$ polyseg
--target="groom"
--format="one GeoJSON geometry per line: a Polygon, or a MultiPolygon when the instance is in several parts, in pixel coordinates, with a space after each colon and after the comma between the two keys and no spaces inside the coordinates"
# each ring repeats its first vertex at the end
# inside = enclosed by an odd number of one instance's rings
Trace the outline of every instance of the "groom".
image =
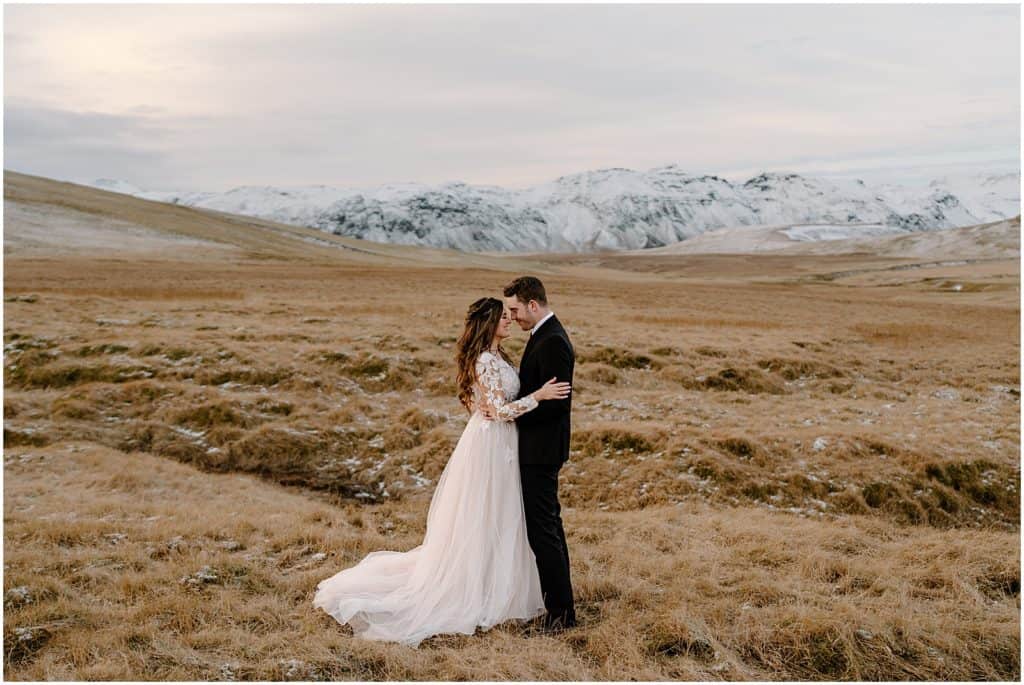
{"type": "MultiPolygon", "coordinates": [[[[517,417],[520,469],[528,540],[536,558],[541,587],[547,612],[543,624],[545,629],[554,632],[576,625],[568,552],[557,493],[559,469],[569,456],[571,396],[561,400],[544,401],[535,409],[517,417]]],[[[549,308],[543,284],[536,277],[524,276],[513,281],[502,291],[511,316],[530,336],[520,363],[520,398],[539,389],[549,379],[572,382],[575,354],[567,333],[549,308]]]]}

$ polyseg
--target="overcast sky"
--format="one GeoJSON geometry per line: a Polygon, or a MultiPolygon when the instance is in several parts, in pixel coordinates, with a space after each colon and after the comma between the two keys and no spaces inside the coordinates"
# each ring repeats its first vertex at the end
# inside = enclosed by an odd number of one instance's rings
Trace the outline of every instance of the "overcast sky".
{"type": "Polygon", "coordinates": [[[462,182],[521,187],[592,168],[625,167],[641,170],[674,163],[689,171],[744,179],[763,170],[837,173],[911,181],[944,170],[1003,170],[1020,168],[1020,10],[1018,5],[207,5],[4,5],[4,168],[66,180],[121,179],[149,189],[220,190],[247,184],[368,186],[388,182],[462,182]]]}

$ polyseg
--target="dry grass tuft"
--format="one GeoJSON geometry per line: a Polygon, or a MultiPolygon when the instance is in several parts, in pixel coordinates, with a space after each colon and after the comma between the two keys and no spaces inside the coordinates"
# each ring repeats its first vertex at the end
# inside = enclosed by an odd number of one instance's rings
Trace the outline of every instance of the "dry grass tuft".
{"type": "Polygon", "coordinates": [[[787,380],[794,380],[807,377],[816,378],[828,378],[845,376],[844,372],[829,364],[807,359],[776,358],[758,360],[757,365],[769,372],[777,373],[787,380]]]}
{"type": "Polygon", "coordinates": [[[272,387],[292,377],[295,373],[292,369],[276,366],[265,368],[256,368],[237,366],[226,368],[201,368],[193,374],[190,372],[183,378],[187,379],[191,378],[196,384],[213,386],[228,385],[244,385],[272,387]]]}
{"type": "Polygon", "coordinates": [[[698,354],[702,356],[716,358],[725,358],[729,356],[728,353],[717,348],[705,345],[700,345],[693,350],[698,354]]]}
{"type": "Polygon", "coordinates": [[[45,353],[39,354],[21,355],[15,364],[5,367],[5,385],[23,389],[40,389],[61,388],[94,382],[118,383],[140,378],[151,377],[154,373],[154,368],[143,365],[118,366],[107,364],[84,364],[73,362],[62,362],[50,363],[45,353]]]}
{"type": "Polygon", "coordinates": [[[581,369],[580,376],[586,380],[603,385],[616,385],[622,378],[621,372],[615,368],[606,364],[597,363],[595,364],[588,364],[581,369]]]}
{"type": "Polygon", "coordinates": [[[588,430],[581,430],[573,432],[571,449],[584,457],[591,456],[606,455],[612,452],[647,453],[655,450],[655,445],[660,439],[642,433],[619,427],[604,427],[588,430]]]}
{"type": "Polygon", "coordinates": [[[757,368],[738,368],[729,366],[711,374],[692,375],[679,377],[678,380],[684,387],[699,390],[711,390],[737,392],[744,392],[752,394],[782,394],[786,393],[785,386],[757,368]]]}
{"type": "Polygon", "coordinates": [[[635,353],[629,350],[618,348],[603,347],[592,352],[586,353],[579,356],[579,361],[584,364],[589,363],[600,363],[618,369],[659,369],[662,363],[646,355],[635,353]]]}
{"type": "Polygon", "coordinates": [[[300,431],[286,426],[272,425],[260,425],[229,444],[226,449],[208,458],[208,463],[223,470],[234,470],[269,475],[281,482],[308,484],[315,471],[312,457],[323,454],[326,443],[316,431],[300,431]]]}

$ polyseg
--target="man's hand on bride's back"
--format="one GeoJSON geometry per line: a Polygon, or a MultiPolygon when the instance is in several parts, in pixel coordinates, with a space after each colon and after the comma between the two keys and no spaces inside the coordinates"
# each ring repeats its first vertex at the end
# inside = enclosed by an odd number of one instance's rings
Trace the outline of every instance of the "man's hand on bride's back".
{"type": "Polygon", "coordinates": [[[558,382],[555,376],[532,394],[535,399],[539,401],[546,400],[558,400],[567,398],[571,391],[571,384],[568,382],[558,382]]]}

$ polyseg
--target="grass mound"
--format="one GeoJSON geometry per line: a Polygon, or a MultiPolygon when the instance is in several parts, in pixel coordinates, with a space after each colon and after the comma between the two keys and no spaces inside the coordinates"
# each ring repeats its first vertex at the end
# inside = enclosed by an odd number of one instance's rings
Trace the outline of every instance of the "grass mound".
{"type": "Polygon", "coordinates": [[[735,392],[743,392],[751,394],[785,394],[786,390],[783,384],[771,376],[756,368],[745,368],[727,367],[712,374],[705,374],[693,375],[681,373],[676,376],[677,382],[690,389],[735,392]]]}
{"type": "Polygon", "coordinates": [[[776,373],[788,380],[795,380],[806,377],[817,378],[828,378],[841,377],[846,375],[843,371],[827,363],[805,359],[781,358],[762,359],[757,362],[757,366],[769,372],[776,373]]]}
{"type": "Polygon", "coordinates": [[[191,377],[194,382],[201,385],[214,385],[218,386],[227,384],[272,387],[290,378],[295,374],[294,370],[280,366],[262,367],[232,366],[228,368],[203,366],[194,371],[191,377]]]}
{"type": "Polygon", "coordinates": [[[629,429],[618,427],[605,427],[588,430],[573,431],[571,449],[584,457],[591,456],[605,455],[615,452],[646,453],[654,451],[658,439],[629,429]]]}
{"type": "Polygon", "coordinates": [[[591,363],[600,363],[618,369],[651,369],[660,368],[662,363],[646,355],[638,354],[623,348],[604,347],[579,356],[579,361],[584,364],[591,363]]]}
{"type": "Polygon", "coordinates": [[[121,383],[140,378],[153,377],[157,370],[150,366],[138,364],[120,365],[105,363],[86,364],[75,361],[60,361],[58,352],[48,349],[32,349],[12,354],[12,362],[6,365],[4,371],[6,385],[21,389],[44,389],[69,387],[93,382],[110,383],[121,383]]]}
{"type": "Polygon", "coordinates": [[[617,385],[622,379],[622,374],[618,369],[603,363],[595,363],[593,364],[587,364],[582,370],[581,377],[585,380],[604,385],[617,385]]]}

